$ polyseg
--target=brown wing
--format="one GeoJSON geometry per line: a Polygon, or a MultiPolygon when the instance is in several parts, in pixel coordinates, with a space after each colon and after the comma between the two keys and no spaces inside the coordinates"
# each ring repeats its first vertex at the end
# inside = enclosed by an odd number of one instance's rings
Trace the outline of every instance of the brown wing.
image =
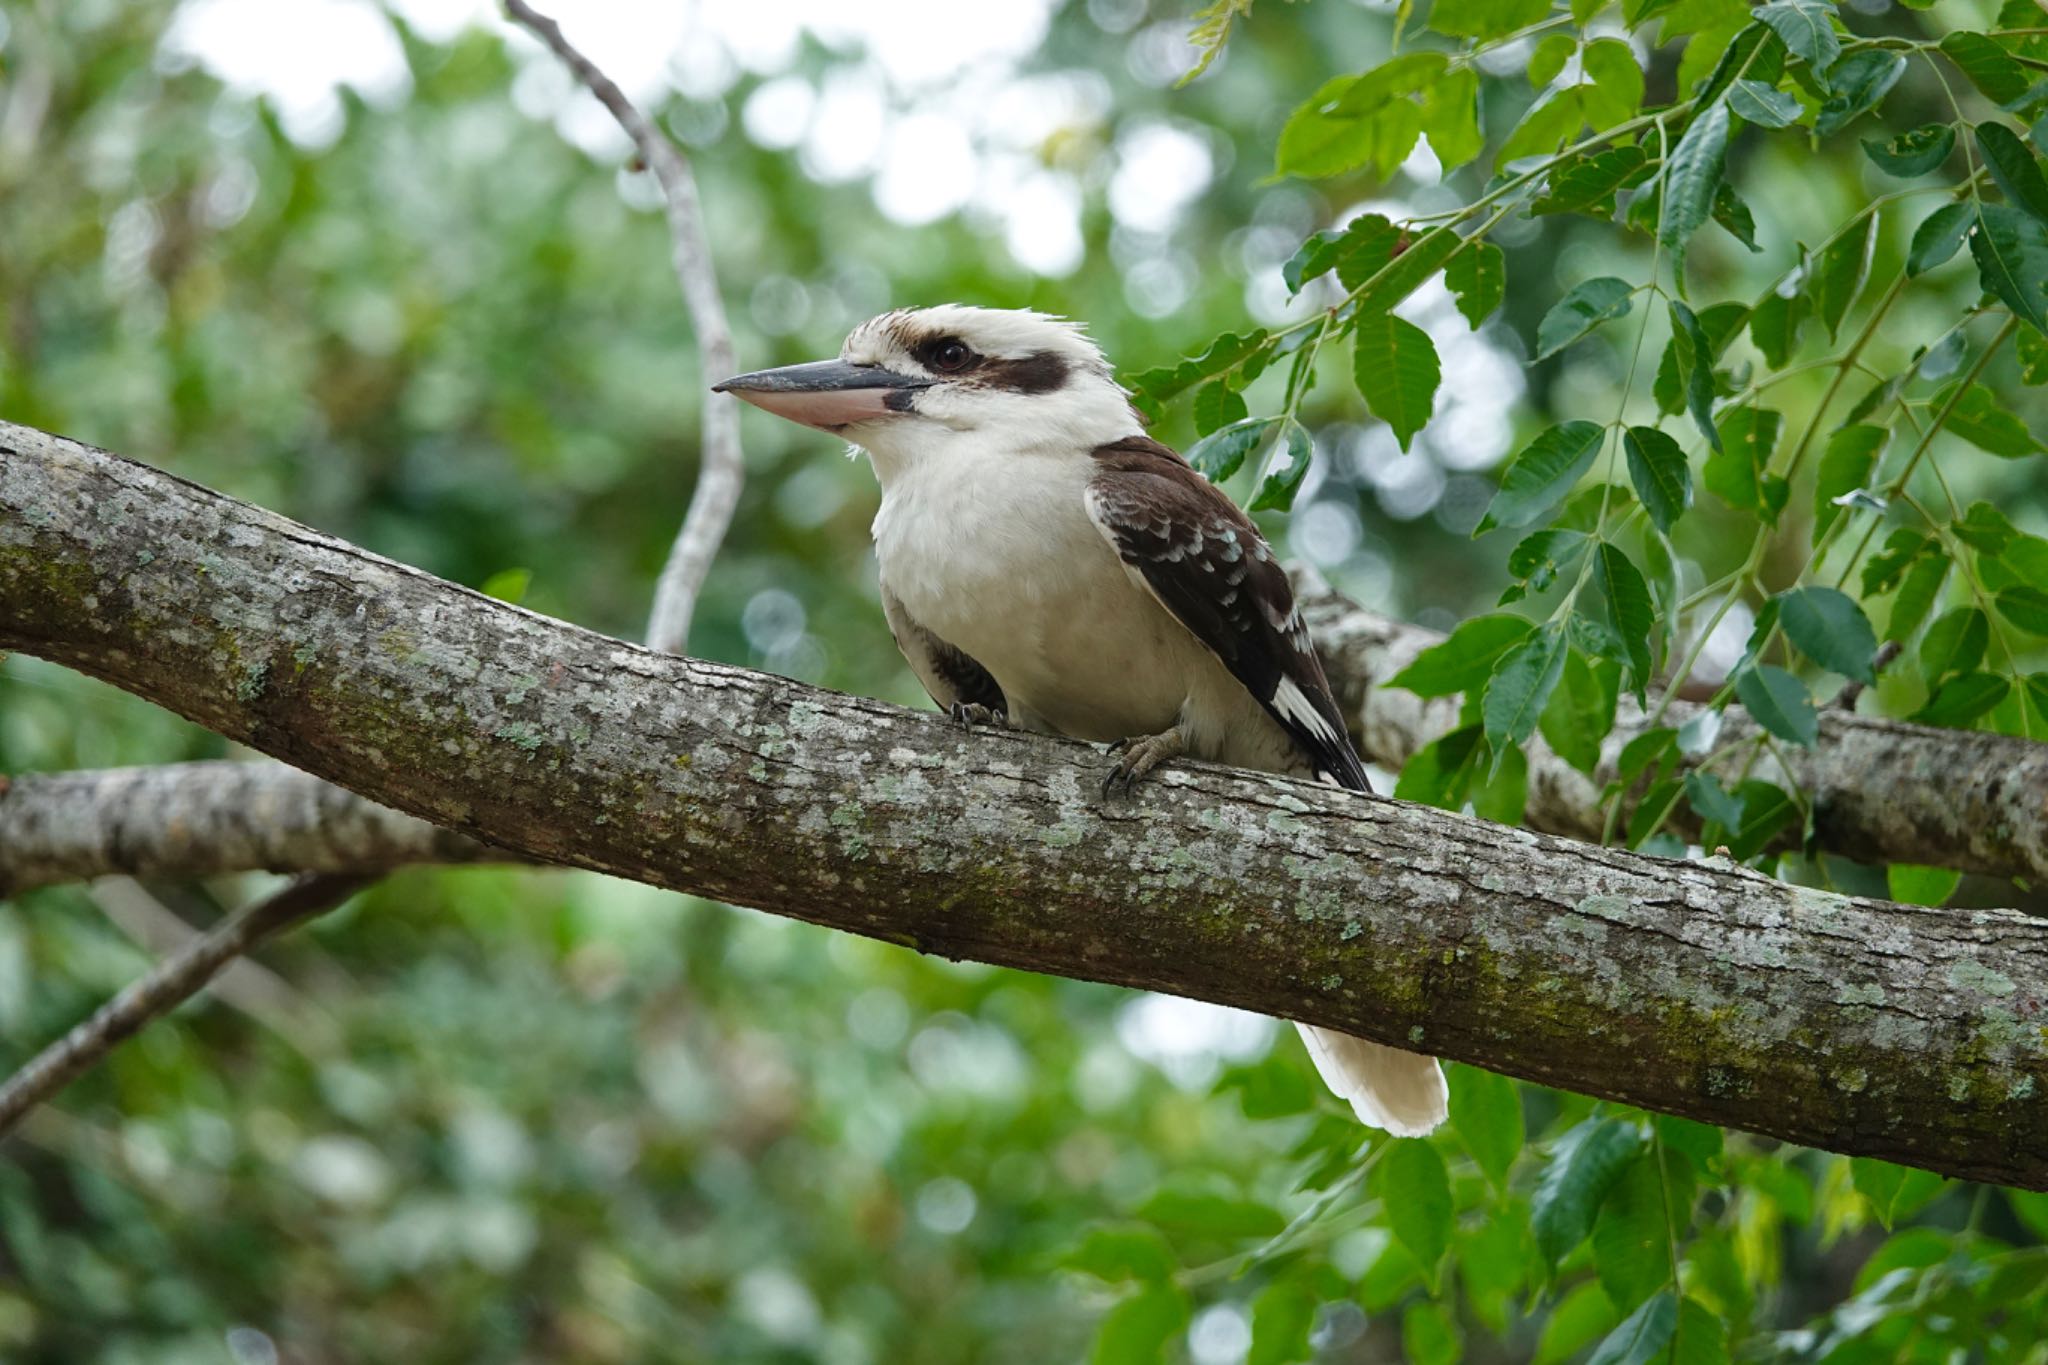
{"type": "Polygon", "coordinates": [[[999,684],[979,662],[917,623],[883,581],[881,591],[885,616],[895,641],[926,691],[943,710],[959,703],[981,705],[1000,715],[1007,714],[1007,703],[999,684]]]}
{"type": "Polygon", "coordinates": [[[1288,581],[1262,536],[1244,512],[1171,449],[1145,436],[1132,436],[1094,450],[1096,466],[1086,494],[1090,516],[1127,565],[1169,612],[1210,649],[1308,755],[1317,769],[1349,789],[1371,790],[1294,601],[1288,581]]]}

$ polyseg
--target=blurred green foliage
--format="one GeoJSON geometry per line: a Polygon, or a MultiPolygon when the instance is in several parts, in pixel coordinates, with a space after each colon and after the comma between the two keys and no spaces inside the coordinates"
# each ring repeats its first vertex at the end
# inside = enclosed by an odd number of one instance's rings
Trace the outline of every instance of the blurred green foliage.
{"type": "MultiPolygon", "coordinates": [[[[399,875],[127,1046],[0,1152],[0,1358],[28,1361],[1111,1361],[2048,1360],[2048,1200],[1792,1149],[1452,1067],[1453,1124],[1426,1143],[1366,1135],[1321,1092],[1289,1033],[1200,1007],[965,965],[579,874],[476,870],[399,875]]],[[[108,446],[534,608],[631,636],[689,490],[701,383],[645,180],[575,149],[520,95],[526,59],[480,31],[433,43],[399,25],[411,92],[397,103],[348,94],[332,144],[294,142],[279,115],[165,51],[170,3],[86,0],[0,6],[0,415],[108,446]]],[[[1447,165],[1516,137],[1535,153],[1688,91],[1749,21],[1739,4],[1541,5],[1443,0],[1420,21],[1485,48],[1450,77],[1428,59],[1360,94],[1371,126],[1316,140],[1317,90],[1379,67],[1415,16],[1346,2],[1213,7],[1217,61],[1186,88],[1188,13],[1142,0],[1065,4],[1021,75],[1094,91],[1030,155],[1077,190],[1084,255],[1065,277],[1035,278],[979,210],[911,227],[880,214],[864,179],[822,181],[743,131],[764,72],[658,112],[693,152],[746,365],[813,359],[882,307],[957,299],[1075,315],[1159,401],[1165,440],[1280,415],[1231,488],[1292,513],[1271,527],[1375,608],[1448,628],[1550,559],[1508,560],[1549,503],[1494,514],[1513,529],[1470,540],[1499,480],[1483,471],[1551,426],[1622,407],[1637,338],[1594,278],[1655,279],[1658,247],[1582,211],[1507,216],[1406,319],[1388,319],[1355,377],[1338,351],[1185,404],[1161,382],[1218,336],[1314,318],[1317,263],[1351,292],[1385,222],[1456,211],[1490,191],[1484,164],[1437,185],[1407,123],[1447,165]],[[1139,134],[1161,126],[1206,149],[1209,179],[1163,227],[1117,196],[1139,134]],[[1572,62],[1571,111],[1523,117],[1572,62]],[[1420,334],[1453,392],[1416,394],[1420,334]],[[1288,260],[1319,229],[1326,260],[1288,260]]],[[[749,416],[747,496],[697,618],[696,652],[921,705],[883,627],[865,562],[872,479],[815,435],[749,416]]],[[[1756,298],[1892,182],[1855,146],[1869,120],[1811,145],[1802,129],[1725,148],[1760,253],[1719,228],[1745,217],[1709,202],[1686,248],[1692,299],[1756,298]]],[[[0,912],[0,1053],[20,1060],[142,969],[134,902],[74,887],[29,894],[0,912]]],[[[1676,477],[1670,450],[1642,435],[1627,457],[1683,593],[1736,581],[1744,614],[1796,584],[1826,499],[1799,499],[1782,534],[1755,537],[1763,486],[1703,467],[1706,497],[1649,502],[1676,477]]],[[[20,657],[0,665],[0,773],[222,754],[222,741],[85,680],[20,657]]],[[[1882,382],[1977,303],[1976,273],[1954,266],[1899,294],[1864,355],[1882,382]]],[[[2040,458],[1948,460],[1953,493],[2039,531],[2045,498],[2040,458]]],[[[1877,690],[1901,714],[1985,654],[1958,620],[1877,690]]],[[[1933,12],[1856,15],[1857,32],[1926,38],[1998,26],[1997,6],[1946,0],[1933,12]]],[[[1953,117],[1925,62],[1879,92],[1889,130],[1953,117]]],[[[1783,624],[1818,666],[1847,631],[1831,601],[1800,598],[1783,624]]],[[[1818,281],[1798,366],[1871,307],[1818,281]]],[[[252,878],[149,890],[194,924],[255,892],[252,878]]],[[[1744,89],[1743,118],[1821,118],[1830,90],[1744,89]]],[[[1564,688],[1613,698],[1623,662],[1569,652],[1564,688]]],[[[1869,245],[1879,279],[1899,273],[1914,225],[1885,214],[1869,245]]],[[[806,38],[792,72],[818,86],[862,57],[806,38]]],[[[1795,424],[1826,405],[1819,364],[1772,397],[1795,424]]],[[[1792,859],[1786,872],[1882,892],[1884,873],[1792,859]]],[[[1896,893],[1940,901],[1957,891],[1937,870],[1891,869],[1896,893]]],[[[1819,479],[1854,475],[1855,437],[1817,453],[1819,479]]],[[[1985,372],[2004,399],[2039,349],[1985,372]]],[[[1934,552],[1887,540],[1903,582],[1934,552]]],[[[2006,549],[2008,532],[1984,518],[1954,535],[2006,549]]],[[[1984,439],[2014,441],[1994,403],[1973,416],[1984,439]]],[[[1786,650],[1755,678],[1816,676],[1786,650]]],[[[1520,803],[1461,789],[1484,813],[1512,819],[1520,803]]],[[[1724,812],[1745,788],[1684,793],[1724,812]]],[[[1792,0],[1774,32],[1826,13],[1792,0]]]]}

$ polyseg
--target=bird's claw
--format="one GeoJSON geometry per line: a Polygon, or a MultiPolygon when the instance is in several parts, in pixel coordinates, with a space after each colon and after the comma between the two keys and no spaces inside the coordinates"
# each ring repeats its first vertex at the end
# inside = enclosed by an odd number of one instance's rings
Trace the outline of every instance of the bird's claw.
{"type": "Polygon", "coordinates": [[[987,706],[979,703],[955,701],[947,709],[948,716],[956,722],[967,727],[1007,724],[1007,717],[987,706]]]}
{"type": "Polygon", "coordinates": [[[1177,728],[1152,736],[1129,737],[1112,742],[1105,751],[1119,756],[1100,786],[1102,797],[1106,800],[1117,794],[1130,795],[1140,781],[1162,764],[1184,752],[1186,740],[1177,728]]]}

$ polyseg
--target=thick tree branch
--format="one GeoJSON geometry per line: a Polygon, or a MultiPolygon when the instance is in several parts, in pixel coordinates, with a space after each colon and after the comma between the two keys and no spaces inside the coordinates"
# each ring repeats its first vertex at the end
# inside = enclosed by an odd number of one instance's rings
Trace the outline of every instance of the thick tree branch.
{"type": "MultiPolygon", "coordinates": [[[[249,870],[375,872],[415,863],[508,858],[515,856],[389,810],[286,766],[267,763],[195,763],[17,778],[0,796],[0,896],[41,885],[113,874],[193,878],[249,870]]],[[[1832,710],[1823,713],[1823,740],[1811,750],[1789,750],[1790,780],[1812,796],[1821,848],[1865,861],[1940,865],[1989,874],[2048,879],[2048,747],[2004,736],[1933,729],[1832,710]]],[[[1319,583],[1301,581],[1303,611],[1364,755],[1391,770],[1457,723],[1457,700],[1423,701],[1407,691],[1378,686],[1442,635],[1375,615],[1319,583]]],[[[1623,745],[1646,727],[1643,715],[1626,702],[1596,783],[1536,742],[1531,753],[1528,823],[1538,830],[1597,841],[1604,820],[1598,798],[1623,745]]],[[[1737,707],[1724,719],[1723,738],[1754,734],[1757,728],[1737,707]]],[[[1697,709],[1680,702],[1666,721],[1682,725],[1697,709]]],[[[1679,833],[1697,831],[1681,811],[1671,824],[1679,833]]]]}
{"type": "Polygon", "coordinates": [[[1101,758],[1089,747],[1012,731],[964,731],[948,721],[702,661],[662,656],[493,601],[159,472],[23,428],[0,428],[0,640],[90,673],[372,798],[529,856],[672,887],[959,957],[1191,995],[1418,1047],[1541,1081],[1819,1146],[2037,1188],[2048,1186],[2048,925],[2008,911],[1952,913],[1823,894],[1731,867],[1642,858],[1322,786],[1193,764],[1167,772],[1126,803],[1095,798],[1101,758]]]}
{"type": "Polygon", "coordinates": [[[95,1064],[116,1045],[198,992],[228,963],[283,930],[338,905],[366,883],[366,879],[339,875],[316,875],[298,879],[279,892],[233,914],[162,961],[112,999],[83,1024],[65,1034],[0,1085],[0,1135],[6,1134],[29,1112],[95,1064]]]}
{"type": "Polygon", "coordinates": [[[680,149],[647,120],[609,77],[568,41],[557,23],[520,0],[503,0],[507,15],[549,47],[622,126],[661,189],[671,241],[671,258],[697,338],[703,385],[700,466],[685,520],[658,581],[647,634],[648,647],[665,652],[684,653],[695,604],[736,509],[744,480],[738,401],[727,395],[710,392],[711,385],[731,376],[738,369],[694,177],[680,149]]]}

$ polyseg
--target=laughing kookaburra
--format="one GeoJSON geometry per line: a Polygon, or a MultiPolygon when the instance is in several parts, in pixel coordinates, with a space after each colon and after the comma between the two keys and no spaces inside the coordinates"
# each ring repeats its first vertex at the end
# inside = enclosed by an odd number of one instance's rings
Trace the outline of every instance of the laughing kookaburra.
{"type": "MultiPolygon", "coordinates": [[[[717,386],[767,411],[847,439],[867,451],[882,489],[874,530],[885,616],[897,643],[933,701],[966,722],[1003,724],[1109,744],[1118,755],[1104,787],[1129,786],[1181,754],[1370,790],[1283,573],[1263,537],[1237,506],[1171,449],[1148,437],[1102,354],[1075,325],[1042,314],[952,305],[887,313],[855,328],[836,360],[743,374],[717,386]]],[[[1447,1087],[1435,1059],[1306,1025],[1300,1029],[1320,1074],[1365,1122],[1404,1136],[1428,1132],[1447,1115],[1447,1087]]]]}

